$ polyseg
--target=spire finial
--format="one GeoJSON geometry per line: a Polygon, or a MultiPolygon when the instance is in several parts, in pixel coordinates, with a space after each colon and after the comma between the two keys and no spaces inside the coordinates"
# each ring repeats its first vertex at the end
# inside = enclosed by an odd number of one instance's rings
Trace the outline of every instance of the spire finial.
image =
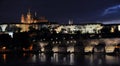
{"type": "Polygon", "coordinates": [[[69,24],[73,24],[73,20],[71,19],[69,19],[69,24]]]}
{"type": "Polygon", "coordinates": [[[37,12],[35,10],[35,18],[37,16],[37,12]]]}
{"type": "Polygon", "coordinates": [[[28,10],[28,14],[30,14],[30,7],[28,10]]]}

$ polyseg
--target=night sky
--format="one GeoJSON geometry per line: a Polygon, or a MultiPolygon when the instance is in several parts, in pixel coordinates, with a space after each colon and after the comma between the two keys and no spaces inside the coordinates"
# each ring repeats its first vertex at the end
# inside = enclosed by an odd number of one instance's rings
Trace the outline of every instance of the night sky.
{"type": "Polygon", "coordinates": [[[40,16],[47,16],[45,17],[51,21],[55,21],[59,23],[68,23],[68,20],[71,19],[75,22],[74,23],[92,22],[97,22],[95,21],[103,20],[120,19],[120,0],[0,0],[0,22],[3,23],[8,22],[6,23],[13,22],[20,22],[20,18],[22,13],[25,14],[27,13],[28,9],[30,9],[32,13],[37,12],[37,15],[40,16]]]}

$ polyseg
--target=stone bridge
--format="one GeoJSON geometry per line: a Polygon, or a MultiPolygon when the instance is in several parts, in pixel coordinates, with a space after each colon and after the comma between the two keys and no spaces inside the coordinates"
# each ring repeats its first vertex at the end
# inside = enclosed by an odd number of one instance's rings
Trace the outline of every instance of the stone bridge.
{"type": "Polygon", "coordinates": [[[120,44],[120,38],[103,38],[99,39],[93,39],[85,40],[84,43],[86,46],[84,50],[86,51],[84,52],[94,52],[92,51],[97,52],[105,52],[110,53],[115,51],[115,48],[119,48],[118,44],[119,46],[120,44]],[[100,47],[100,45],[101,44],[104,46],[100,47]]]}
{"type": "MultiPolygon", "coordinates": [[[[94,52],[92,51],[97,52],[103,52],[110,53],[114,52],[115,48],[120,48],[120,47],[116,47],[119,45],[120,45],[120,38],[103,38],[99,39],[94,39],[82,40],[83,44],[85,45],[83,46],[82,47],[78,45],[79,46],[75,46],[74,44],[76,44],[74,43],[73,44],[74,45],[68,44],[66,45],[68,46],[64,46],[54,45],[52,49],[53,52],[94,52]]],[[[42,52],[43,50],[43,52],[47,50],[43,47],[43,44],[44,46],[49,44],[49,41],[47,44],[46,41],[44,45],[44,42],[41,43],[40,41],[39,44],[41,44],[41,48],[42,47],[41,50],[42,52]],[[44,48],[44,50],[42,49],[44,48]]],[[[73,42],[76,42],[78,42],[74,40],[73,42]]],[[[68,42],[67,40],[66,42],[68,42]]],[[[70,41],[71,43],[71,40],[70,41]]]]}
{"type": "Polygon", "coordinates": [[[85,40],[83,41],[85,45],[92,45],[105,44],[107,46],[112,45],[116,45],[120,44],[120,38],[103,38],[99,39],[91,39],[85,40]]]}

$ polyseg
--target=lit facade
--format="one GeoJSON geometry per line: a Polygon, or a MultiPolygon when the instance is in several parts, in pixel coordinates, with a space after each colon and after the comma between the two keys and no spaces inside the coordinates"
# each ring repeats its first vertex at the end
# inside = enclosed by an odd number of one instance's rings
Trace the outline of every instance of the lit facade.
{"type": "Polygon", "coordinates": [[[33,23],[45,22],[49,22],[48,21],[44,16],[40,17],[37,17],[37,15],[36,11],[34,15],[31,14],[30,9],[25,16],[25,14],[22,14],[21,17],[21,23],[30,23],[28,24],[33,23]]]}
{"type": "Polygon", "coordinates": [[[64,33],[75,34],[76,31],[78,31],[82,34],[87,33],[91,34],[94,33],[98,33],[96,34],[101,33],[100,30],[104,27],[100,25],[102,24],[85,24],[83,25],[60,25],[57,29],[56,27],[56,32],[59,33],[60,32],[64,33]]]}

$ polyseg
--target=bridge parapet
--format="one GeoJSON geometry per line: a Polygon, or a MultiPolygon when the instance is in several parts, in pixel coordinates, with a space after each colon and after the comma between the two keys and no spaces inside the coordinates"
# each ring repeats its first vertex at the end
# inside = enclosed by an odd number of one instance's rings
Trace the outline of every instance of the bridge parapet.
{"type": "Polygon", "coordinates": [[[109,45],[116,45],[120,44],[120,38],[102,38],[100,39],[93,39],[85,40],[83,43],[85,42],[85,45],[92,45],[105,44],[106,46],[109,45]]]}

